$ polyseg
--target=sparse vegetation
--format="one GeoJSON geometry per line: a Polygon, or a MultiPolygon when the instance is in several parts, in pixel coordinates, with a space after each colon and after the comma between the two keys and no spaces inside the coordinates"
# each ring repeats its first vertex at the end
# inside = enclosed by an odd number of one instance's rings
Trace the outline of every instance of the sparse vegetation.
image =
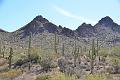
{"type": "Polygon", "coordinates": [[[40,34],[28,34],[27,32],[28,37],[22,38],[17,39],[17,37],[14,38],[15,40],[8,43],[6,45],[0,44],[0,79],[4,78],[9,80],[10,79],[14,79],[22,77],[28,75],[32,77],[34,77],[30,75],[35,75],[35,78],[37,75],[37,80],[111,80],[115,80],[114,78],[118,78],[117,80],[119,80],[120,70],[120,46],[117,45],[111,46],[104,41],[103,44],[99,39],[93,38],[95,39],[92,38],[88,41],[77,36],[73,38],[73,36],[69,37],[63,36],[64,35],[59,35],[57,31],[54,33],[48,33],[47,31],[40,34]],[[16,42],[13,41],[18,41],[16,42]]]}

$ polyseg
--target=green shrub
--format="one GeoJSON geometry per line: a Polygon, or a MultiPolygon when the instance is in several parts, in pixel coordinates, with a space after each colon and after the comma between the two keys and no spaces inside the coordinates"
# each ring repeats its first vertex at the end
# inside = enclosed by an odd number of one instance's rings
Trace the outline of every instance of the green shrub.
{"type": "Polygon", "coordinates": [[[109,53],[109,49],[105,48],[101,48],[99,51],[99,56],[107,57],[109,53]]]}
{"type": "Polygon", "coordinates": [[[120,46],[116,46],[112,48],[111,56],[115,56],[120,57],[120,46]]]}

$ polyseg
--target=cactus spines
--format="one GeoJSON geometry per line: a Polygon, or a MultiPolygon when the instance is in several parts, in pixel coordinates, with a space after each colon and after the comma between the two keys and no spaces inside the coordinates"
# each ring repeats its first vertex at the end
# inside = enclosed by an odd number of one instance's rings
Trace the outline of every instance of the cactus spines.
{"type": "Polygon", "coordinates": [[[10,49],[10,53],[8,58],[9,60],[9,64],[8,62],[9,66],[9,69],[11,69],[12,59],[13,54],[13,50],[11,46],[10,49]]]}

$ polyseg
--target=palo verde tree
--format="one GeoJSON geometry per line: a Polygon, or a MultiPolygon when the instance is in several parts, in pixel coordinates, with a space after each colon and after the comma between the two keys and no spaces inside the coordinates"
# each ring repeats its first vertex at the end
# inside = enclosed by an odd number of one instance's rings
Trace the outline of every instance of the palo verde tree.
{"type": "Polygon", "coordinates": [[[9,67],[10,70],[11,68],[12,60],[13,54],[13,50],[11,46],[10,48],[10,53],[8,58],[9,62],[8,61],[9,67]]]}

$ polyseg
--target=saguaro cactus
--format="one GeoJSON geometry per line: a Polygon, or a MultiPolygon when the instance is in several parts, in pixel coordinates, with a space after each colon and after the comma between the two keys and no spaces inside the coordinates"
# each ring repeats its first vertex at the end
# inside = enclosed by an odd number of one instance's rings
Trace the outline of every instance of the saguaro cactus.
{"type": "Polygon", "coordinates": [[[4,59],[5,53],[5,46],[3,46],[3,48],[2,55],[4,59]]]}
{"type": "Polygon", "coordinates": [[[76,38],[75,36],[74,48],[73,56],[74,58],[74,65],[76,68],[76,60],[78,59],[79,55],[79,47],[77,50],[77,44],[76,46],[77,41],[76,43],[76,38]]]}
{"type": "Polygon", "coordinates": [[[57,32],[55,32],[54,39],[54,50],[56,54],[58,53],[57,50],[58,39],[57,36],[57,32]]]}
{"type": "Polygon", "coordinates": [[[1,40],[0,43],[0,55],[2,55],[2,49],[1,44],[2,46],[1,40]]]}
{"type": "Polygon", "coordinates": [[[10,49],[10,53],[8,58],[9,60],[9,64],[8,62],[9,66],[9,69],[11,69],[12,59],[13,54],[13,50],[11,46],[10,49]]]}
{"type": "Polygon", "coordinates": [[[99,45],[98,47],[99,43],[98,45],[98,38],[97,41],[97,48],[96,53],[98,57],[99,45]]]}
{"type": "Polygon", "coordinates": [[[28,68],[30,71],[31,63],[31,54],[30,56],[31,52],[31,38],[32,34],[30,33],[29,37],[28,50],[28,57],[29,63],[28,68]]]}
{"type": "Polygon", "coordinates": [[[63,42],[62,49],[62,56],[66,55],[65,54],[64,51],[65,51],[64,47],[65,49],[65,46],[63,42]]]}
{"type": "Polygon", "coordinates": [[[92,45],[92,52],[90,57],[91,59],[91,74],[93,74],[94,65],[94,61],[96,57],[96,56],[95,43],[93,38],[92,45]]]}

